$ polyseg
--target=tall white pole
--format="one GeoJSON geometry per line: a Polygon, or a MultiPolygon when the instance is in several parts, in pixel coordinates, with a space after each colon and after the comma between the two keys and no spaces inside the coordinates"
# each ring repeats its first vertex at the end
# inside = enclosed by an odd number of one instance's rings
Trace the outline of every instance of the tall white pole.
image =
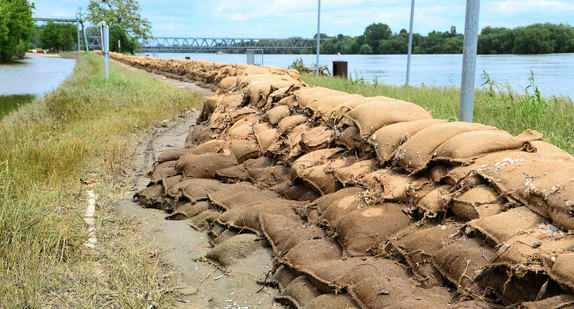
{"type": "Polygon", "coordinates": [[[410,27],[409,29],[408,50],[407,62],[406,79],[406,87],[409,88],[410,70],[410,66],[412,50],[412,44],[413,26],[414,16],[415,0],[412,0],[411,5],[410,27]]]}
{"type": "Polygon", "coordinates": [[[105,77],[106,80],[109,80],[109,27],[106,23],[106,22],[102,21],[101,24],[101,38],[102,52],[104,55],[105,77]]]}
{"type": "Polygon", "coordinates": [[[474,93],[475,85],[475,78],[477,51],[480,0],[466,0],[466,14],[464,38],[463,61],[462,67],[461,90],[460,108],[459,117],[460,121],[473,122],[473,116],[474,93]]]}
{"type": "Polygon", "coordinates": [[[77,27],[78,33],[77,32],[78,39],[78,71],[80,77],[81,75],[81,38],[80,31],[81,7],[79,13],[78,11],[77,22],[77,27]]]}
{"type": "Polygon", "coordinates": [[[316,67],[317,65],[316,71],[316,75],[319,76],[319,64],[320,44],[320,18],[321,4],[321,0],[318,0],[318,9],[317,28],[317,54],[316,67]]]}

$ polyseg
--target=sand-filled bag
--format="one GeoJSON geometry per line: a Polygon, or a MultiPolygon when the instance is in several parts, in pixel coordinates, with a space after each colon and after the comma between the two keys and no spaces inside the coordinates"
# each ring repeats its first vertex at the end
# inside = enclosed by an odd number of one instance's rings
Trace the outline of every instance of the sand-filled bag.
{"type": "Polygon", "coordinates": [[[325,126],[317,126],[305,131],[301,134],[301,138],[299,142],[301,149],[305,152],[310,152],[322,149],[329,148],[334,141],[336,133],[331,129],[325,126]]]}
{"type": "Polygon", "coordinates": [[[332,193],[323,195],[312,202],[306,205],[302,208],[300,213],[303,217],[307,218],[310,223],[318,223],[319,218],[325,211],[328,208],[337,201],[345,197],[353,195],[357,195],[356,198],[358,199],[360,198],[359,193],[364,192],[364,189],[357,187],[347,187],[332,193]]]}
{"type": "Polygon", "coordinates": [[[293,164],[290,172],[291,180],[301,179],[315,190],[322,195],[337,191],[340,187],[340,185],[332,174],[325,171],[326,164],[328,164],[330,160],[335,159],[342,155],[343,149],[341,148],[330,148],[311,152],[297,159],[293,164]]]}
{"type": "Polygon", "coordinates": [[[259,215],[260,225],[265,236],[271,245],[275,256],[279,257],[283,255],[298,244],[310,239],[321,238],[325,236],[325,233],[319,228],[312,225],[308,225],[301,219],[297,220],[287,217],[279,215],[272,215],[263,213],[259,215]]]}
{"type": "Polygon", "coordinates": [[[248,179],[248,175],[244,165],[240,164],[235,166],[234,166],[223,169],[217,170],[215,174],[215,178],[220,180],[225,183],[234,183],[244,181],[248,179]]]}
{"type": "Polygon", "coordinates": [[[431,219],[443,217],[445,213],[448,209],[451,202],[453,187],[450,185],[445,185],[437,186],[429,184],[429,185],[422,188],[422,190],[414,190],[413,194],[410,190],[408,194],[415,197],[411,199],[417,202],[413,203],[419,217],[431,219]]]}
{"type": "Polygon", "coordinates": [[[191,227],[197,231],[205,231],[210,228],[211,225],[214,224],[221,214],[221,213],[215,210],[209,209],[204,211],[203,211],[198,214],[190,219],[189,222],[190,227],[191,227]]]}
{"type": "Polygon", "coordinates": [[[438,286],[443,285],[444,281],[443,276],[433,264],[433,259],[437,252],[447,244],[453,241],[458,232],[459,227],[455,224],[449,224],[431,225],[427,224],[421,226],[413,225],[399,231],[394,235],[389,238],[389,242],[381,248],[396,259],[403,259],[406,264],[410,266],[416,279],[425,287],[438,286]]]}
{"type": "Polygon", "coordinates": [[[541,134],[535,131],[527,130],[515,137],[503,130],[480,130],[461,133],[451,138],[438,147],[437,147],[433,156],[433,160],[454,162],[467,164],[472,162],[472,160],[489,153],[514,149],[521,149],[526,147],[530,147],[529,142],[543,138],[541,134]]]}
{"type": "Polygon", "coordinates": [[[147,187],[137,192],[134,196],[138,201],[140,205],[146,208],[154,208],[162,210],[166,209],[165,204],[165,197],[164,199],[165,192],[163,184],[156,184],[147,187]]]}
{"type": "Polygon", "coordinates": [[[414,121],[394,123],[383,127],[378,130],[369,137],[368,141],[375,149],[379,162],[384,163],[392,160],[398,147],[406,141],[412,136],[418,132],[426,128],[434,125],[448,122],[448,120],[434,119],[423,119],[414,121]]]}
{"type": "MultiPolygon", "coordinates": [[[[211,193],[216,192],[228,186],[227,184],[224,184],[216,180],[195,178],[182,181],[182,183],[185,183],[185,187],[181,187],[177,190],[183,193],[182,195],[192,202],[203,200],[205,200],[208,198],[208,194],[211,193]]],[[[174,186],[174,190],[178,186],[174,186]]]]}
{"type": "Polygon", "coordinates": [[[400,210],[404,205],[389,203],[384,204],[357,210],[349,213],[339,220],[336,226],[336,230],[338,234],[338,240],[343,248],[344,252],[347,256],[359,256],[372,255],[376,247],[381,243],[386,242],[388,238],[398,231],[410,225],[413,221],[400,210]]]}
{"type": "Polygon", "coordinates": [[[520,309],[538,309],[542,308],[551,309],[568,308],[574,306],[574,295],[570,294],[563,294],[544,299],[530,302],[524,302],[520,304],[520,309]]]}
{"type": "Polygon", "coordinates": [[[277,131],[278,135],[283,135],[289,132],[295,127],[306,122],[308,119],[305,115],[297,114],[295,115],[287,116],[280,121],[277,126],[277,131]]]}
{"type": "Polygon", "coordinates": [[[321,294],[313,284],[304,276],[299,276],[288,284],[282,292],[275,297],[276,301],[287,304],[292,308],[301,309],[307,308],[307,305],[311,303],[313,299],[321,294]]]}
{"type": "Polygon", "coordinates": [[[278,164],[280,165],[276,165],[264,167],[247,167],[247,172],[249,180],[263,187],[271,187],[283,182],[289,179],[289,169],[287,166],[278,164]]]}
{"type": "Polygon", "coordinates": [[[520,233],[524,232],[535,227],[540,224],[544,224],[548,222],[542,217],[533,212],[526,207],[525,206],[514,208],[496,215],[474,220],[469,222],[468,226],[477,230],[483,235],[488,242],[494,246],[499,245],[520,233]]]}
{"type": "Polygon", "coordinates": [[[244,92],[244,101],[247,101],[258,108],[262,108],[266,106],[268,101],[269,95],[276,90],[282,88],[289,87],[293,85],[298,86],[302,86],[302,84],[288,77],[276,75],[256,75],[254,76],[250,76],[248,80],[248,85],[244,92]]]}
{"type": "Polygon", "coordinates": [[[566,287],[570,293],[574,293],[574,252],[571,252],[559,255],[558,255],[555,260],[551,259],[549,263],[547,263],[552,265],[549,272],[550,277],[555,280],[560,284],[566,287]]]}
{"type": "Polygon", "coordinates": [[[433,125],[419,131],[398,148],[394,160],[401,166],[411,173],[415,173],[420,171],[425,168],[429,162],[435,155],[435,149],[448,140],[457,135],[465,132],[481,130],[496,130],[496,128],[480,124],[461,122],[448,122],[446,123],[433,125]]]}
{"type": "Polygon", "coordinates": [[[454,196],[450,205],[450,208],[456,216],[464,220],[471,220],[484,218],[501,213],[505,208],[504,198],[499,195],[494,189],[486,185],[478,185],[454,196]]]}
{"type": "Polygon", "coordinates": [[[486,266],[487,266],[494,255],[494,249],[479,237],[471,238],[463,237],[458,240],[447,245],[438,250],[433,257],[433,263],[442,275],[452,283],[456,285],[458,291],[462,293],[467,293],[471,295],[481,295],[481,287],[477,284],[476,280],[486,266]]]}
{"type": "Polygon", "coordinates": [[[207,210],[212,209],[208,201],[201,201],[196,203],[188,202],[178,207],[174,207],[174,212],[165,218],[167,220],[184,220],[192,218],[207,210]]]}
{"type": "Polygon", "coordinates": [[[295,210],[300,203],[299,202],[282,199],[271,199],[266,201],[255,202],[235,208],[233,208],[223,213],[218,219],[219,223],[236,228],[248,230],[258,234],[262,233],[258,218],[260,213],[281,215],[291,219],[296,220],[301,217],[295,213],[295,210]]]}
{"type": "Polygon", "coordinates": [[[340,246],[331,240],[324,238],[319,239],[312,239],[301,242],[279,259],[279,262],[286,265],[298,273],[314,274],[313,270],[314,266],[319,265],[326,262],[340,260],[342,253],[340,246]]]}
{"type": "Polygon", "coordinates": [[[327,88],[317,87],[306,87],[308,88],[303,88],[295,92],[295,94],[298,104],[301,109],[305,109],[315,102],[323,99],[327,97],[336,96],[348,96],[348,94],[344,92],[333,90],[327,88]]]}
{"type": "Polygon", "coordinates": [[[291,115],[291,112],[289,107],[285,105],[278,105],[266,112],[265,117],[271,125],[276,126],[282,119],[291,115]]]}
{"type": "Polygon", "coordinates": [[[373,172],[377,169],[377,163],[373,158],[368,160],[364,160],[358,161],[346,167],[340,168],[333,170],[333,172],[336,178],[342,185],[347,186],[351,186],[359,183],[364,176],[373,172]]]}
{"type": "Polygon", "coordinates": [[[360,95],[343,94],[345,95],[338,95],[322,97],[314,101],[309,105],[307,107],[315,118],[323,120],[328,122],[329,118],[329,113],[334,109],[342,104],[353,104],[352,102],[366,103],[366,98],[360,95]]]}
{"type": "Polygon", "coordinates": [[[364,139],[360,138],[360,133],[358,127],[354,126],[350,126],[345,128],[337,138],[337,144],[341,145],[345,147],[350,150],[358,149],[362,147],[364,143],[364,139]]]}
{"type": "Polygon", "coordinates": [[[352,120],[359,129],[361,138],[366,139],[379,129],[383,127],[394,123],[427,119],[432,119],[432,116],[423,108],[413,103],[382,97],[370,98],[372,102],[360,105],[348,112],[345,116],[352,120]]]}
{"type": "Polygon", "coordinates": [[[257,131],[254,130],[254,134],[258,143],[260,151],[261,154],[265,154],[276,140],[277,134],[277,129],[273,128],[268,128],[270,129],[266,129],[257,131]]]}
{"type": "Polygon", "coordinates": [[[239,120],[232,125],[229,129],[228,134],[229,137],[235,139],[248,139],[254,135],[253,129],[253,125],[259,122],[261,117],[259,116],[249,116],[239,120]]]}
{"type": "Polygon", "coordinates": [[[358,305],[354,301],[348,294],[334,294],[328,293],[330,294],[323,294],[318,296],[311,301],[304,309],[322,309],[326,308],[335,309],[358,309],[358,305]]]}
{"type": "Polygon", "coordinates": [[[182,156],[176,163],[176,169],[183,174],[185,178],[214,178],[216,171],[222,169],[237,165],[238,161],[234,155],[228,155],[217,153],[208,153],[200,155],[192,154],[182,156]]]}
{"type": "Polygon", "coordinates": [[[171,161],[178,160],[181,156],[192,153],[193,149],[185,148],[174,148],[165,151],[161,153],[158,157],[156,161],[158,163],[162,163],[167,161],[171,161]]]}
{"type": "Polygon", "coordinates": [[[244,206],[256,202],[261,202],[279,198],[278,194],[274,192],[260,189],[248,182],[242,182],[236,184],[227,186],[217,191],[208,193],[208,197],[213,206],[226,211],[231,209],[243,207],[244,206]]]}
{"type": "Polygon", "coordinates": [[[177,185],[183,181],[183,176],[181,175],[175,175],[177,176],[163,177],[161,181],[161,182],[164,186],[165,192],[168,196],[172,196],[168,193],[173,192],[173,187],[177,185]]]}
{"type": "Polygon", "coordinates": [[[228,267],[234,264],[239,260],[248,256],[257,250],[263,248],[264,244],[260,241],[258,241],[258,236],[250,233],[246,233],[244,234],[239,234],[228,239],[217,245],[212,249],[206,253],[205,257],[210,260],[216,262],[224,267],[228,267]]]}
{"type": "Polygon", "coordinates": [[[155,166],[153,169],[151,176],[150,182],[156,184],[162,180],[163,178],[170,177],[177,175],[179,172],[176,170],[175,165],[175,161],[166,161],[155,166]]]}
{"type": "Polygon", "coordinates": [[[294,280],[297,276],[293,272],[289,270],[289,268],[283,265],[279,265],[276,269],[273,270],[273,275],[269,278],[265,278],[264,284],[273,286],[277,287],[280,292],[284,290],[290,282],[294,280]]]}
{"type": "Polygon", "coordinates": [[[198,155],[202,154],[215,153],[220,153],[229,154],[230,152],[229,148],[229,144],[226,140],[218,139],[214,139],[216,140],[211,140],[200,144],[197,146],[193,148],[192,153],[198,155]]]}
{"type": "Polygon", "coordinates": [[[310,130],[309,126],[305,123],[302,123],[292,128],[287,135],[285,141],[285,145],[288,147],[289,151],[287,158],[287,160],[291,160],[296,158],[302,154],[303,154],[303,150],[300,144],[304,132],[310,130]]]}
{"type": "Polygon", "coordinates": [[[238,163],[241,163],[249,159],[259,158],[259,149],[257,141],[254,139],[232,139],[230,142],[230,151],[234,154],[236,158],[238,163]]]}

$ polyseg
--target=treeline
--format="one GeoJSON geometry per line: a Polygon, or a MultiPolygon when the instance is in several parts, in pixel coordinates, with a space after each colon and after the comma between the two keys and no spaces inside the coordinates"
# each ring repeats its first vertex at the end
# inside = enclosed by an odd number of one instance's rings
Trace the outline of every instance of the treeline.
{"type": "MultiPolygon", "coordinates": [[[[574,52],[574,27],[569,25],[545,23],[511,29],[486,27],[481,32],[478,39],[478,54],[533,54],[556,53],[569,53],[574,52]]],[[[334,54],[338,53],[349,54],[406,54],[408,46],[408,32],[404,29],[394,34],[388,25],[381,23],[375,23],[368,26],[362,35],[356,37],[352,37],[341,34],[331,38],[321,33],[322,40],[320,50],[322,54],[334,54]]],[[[453,54],[462,53],[463,49],[464,36],[456,32],[456,27],[452,26],[450,30],[444,32],[434,31],[425,36],[418,34],[413,34],[413,54],[453,54]]]]}

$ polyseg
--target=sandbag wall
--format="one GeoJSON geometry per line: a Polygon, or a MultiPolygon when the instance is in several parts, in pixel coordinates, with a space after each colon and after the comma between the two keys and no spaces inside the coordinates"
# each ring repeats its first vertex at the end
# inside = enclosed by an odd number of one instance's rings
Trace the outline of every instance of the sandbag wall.
{"type": "Polygon", "coordinates": [[[215,247],[209,258],[223,265],[230,263],[223,253],[227,241],[239,233],[249,232],[267,238],[273,249],[278,268],[270,281],[282,291],[278,298],[298,308],[381,308],[391,306],[425,308],[449,307],[484,308],[487,304],[531,308],[560,308],[574,304],[574,157],[544,141],[540,133],[528,130],[517,136],[490,126],[433,119],[430,113],[415,104],[383,97],[370,98],[304,85],[295,71],[269,67],[217,64],[204,61],[172,60],[115,55],[117,59],[155,72],[209,85],[218,91],[216,95],[206,100],[200,121],[188,138],[184,148],[170,150],[160,155],[152,170],[150,186],[135,194],[142,206],[160,208],[172,213],[170,219],[191,218],[192,226],[209,231],[215,247]]]}

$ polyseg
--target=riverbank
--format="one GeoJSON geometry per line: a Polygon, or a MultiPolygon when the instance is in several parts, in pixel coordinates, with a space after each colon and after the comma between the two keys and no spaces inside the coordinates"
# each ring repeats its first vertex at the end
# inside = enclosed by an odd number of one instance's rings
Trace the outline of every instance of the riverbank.
{"type": "MultiPolygon", "coordinates": [[[[474,122],[490,125],[517,135],[527,129],[536,130],[544,134],[545,140],[574,155],[574,139],[570,124],[574,123],[574,102],[571,97],[561,96],[554,96],[548,99],[544,98],[538,89],[534,79],[524,92],[519,92],[505,84],[501,84],[491,81],[484,87],[476,89],[474,108],[474,122]]],[[[349,80],[339,78],[302,75],[303,81],[308,84],[361,95],[368,97],[377,96],[386,96],[415,103],[433,112],[433,117],[441,119],[457,119],[459,115],[460,95],[460,88],[452,86],[430,86],[426,85],[408,88],[404,86],[398,86],[382,84],[369,84],[357,79],[349,80]]]]}
{"type": "MultiPolygon", "coordinates": [[[[111,79],[107,82],[103,80],[103,59],[97,54],[83,54],[81,78],[77,72],[60,87],[43,98],[22,107],[0,122],[0,168],[0,258],[0,303],[7,307],[145,307],[164,306],[172,298],[174,284],[168,268],[159,260],[157,252],[141,239],[135,238],[134,232],[139,226],[131,219],[117,214],[111,203],[132,190],[127,179],[136,143],[156,124],[188,115],[189,111],[201,105],[201,99],[197,96],[153,79],[145,74],[126,70],[111,63],[111,79]],[[93,236],[83,219],[91,189],[94,193],[97,210],[95,218],[96,249],[91,249],[85,242],[93,236]]],[[[67,57],[76,57],[70,52],[67,57]]]]}

